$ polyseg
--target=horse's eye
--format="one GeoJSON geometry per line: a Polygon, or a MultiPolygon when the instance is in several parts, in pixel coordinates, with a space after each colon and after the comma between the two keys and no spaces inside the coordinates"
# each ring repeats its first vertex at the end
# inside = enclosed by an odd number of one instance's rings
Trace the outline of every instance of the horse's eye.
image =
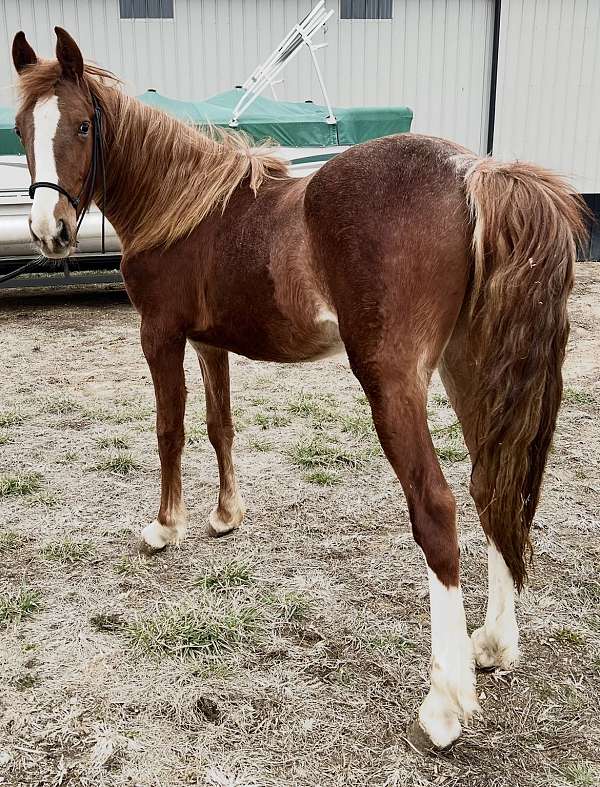
{"type": "Polygon", "coordinates": [[[14,129],[14,131],[17,136],[17,137],[21,138],[21,133],[18,127],[15,126],[14,129]]]}
{"type": "Polygon", "coordinates": [[[85,137],[88,133],[90,125],[90,121],[84,121],[80,124],[79,129],[79,134],[85,137]]]}

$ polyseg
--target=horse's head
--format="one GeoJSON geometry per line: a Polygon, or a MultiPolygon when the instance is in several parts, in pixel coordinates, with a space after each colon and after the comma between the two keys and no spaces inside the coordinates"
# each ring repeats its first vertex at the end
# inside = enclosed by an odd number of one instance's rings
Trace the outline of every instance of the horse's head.
{"type": "Polygon", "coordinates": [[[92,96],[84,76],[84,62],[78,46],[67,32],[57,27],[56,61],[40,61],[22,31],[16,34],[12,48],[13,62],[18,73],[21,102],[16,118],[16,130],[25,149],[33,186],[33,202],[29,222],[32,239],[45,256],[56,258],[66,257],[74,251],[76,242],[77,213],[91,198],[94,186],[89,180],[92,166],[94,109],[92,96]]]}

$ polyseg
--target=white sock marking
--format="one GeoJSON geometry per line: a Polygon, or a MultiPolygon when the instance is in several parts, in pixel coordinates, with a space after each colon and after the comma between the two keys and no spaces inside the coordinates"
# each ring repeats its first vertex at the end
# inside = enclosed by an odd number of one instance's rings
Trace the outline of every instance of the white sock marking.
{"type": "Polygon", "coordinates": [[[168,528],[163,525],[157,520],[143,528],[141,535],[144,542],[151,547],[155,549],[161,549],[166,546],[171,545],[179,545],[185,538],[187,528],[185,518],[182,518],[181,522],[178,522],[176,526],[172,528],[168,528]]]}
{"type": "Polygon", "coordinates": [[[478,709],[475,690],[472,649],[467,632],[461,587],[447,587],[441,583],[434,572],[428,566],[430,596],[432,652],[431,675],[431,688],[419,711],[419,721],[434,744],[441,748],[448,746],[461,733],[460,716],[468,721],[478,709]]]}
{"type": "MultiPolygon", "coordinates": [[[[54,152],[54,140],[60,118],[60,113],[58,107],[58,97],[54,96],[38,100],[33,110],[34,136],[35,181],[44,181],[59,184],[54,152]]],[[[52,189],[40,188],[35,191],[31,215],[31,224],[33,231],[39,238],[49,241],[56,234],[56,221],[54,211],[59,198],[59,193],[52,189]]]]}
{"type": "Polygon", "coordinates": [[[484,626],[473,633],[473,642],[475,654],[478,664],[483,667],[499,666],[509,670],[517,664],[519,656],[518,642],[519,638],[515,612],[514,585],[511,575],[501,554],[493,543],[488,542],[488,601],[484,626]]]}

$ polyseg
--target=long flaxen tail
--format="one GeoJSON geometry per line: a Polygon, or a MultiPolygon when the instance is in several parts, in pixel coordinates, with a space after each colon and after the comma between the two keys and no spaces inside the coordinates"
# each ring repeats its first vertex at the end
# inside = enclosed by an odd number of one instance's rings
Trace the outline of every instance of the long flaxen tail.
{"type": "Polygon", "coordinates": [[[527,163],[499,163],[489,159],[477,159],[465,172],[466,194],[473,222],[474,267],[471,302],[471,329],[476,357],[476,395],[473,403],[478,441],[474,467],[484,485],[486,531],[502,554],[519,591],[527,576],[527,558],[530,553],[529,532],[539,497],[542,478],[562,396],[562,368],[569,331],[567,300],[573,285],[577,243],[585,239],[585,207],[580,198],[556,175],[527,163]]]}

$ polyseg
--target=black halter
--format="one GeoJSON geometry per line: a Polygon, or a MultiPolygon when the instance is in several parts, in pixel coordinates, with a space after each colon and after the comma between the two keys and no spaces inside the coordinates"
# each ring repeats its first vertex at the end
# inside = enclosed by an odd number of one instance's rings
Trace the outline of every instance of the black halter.
{"type": "MultiPolygon", "coordinates": [[[[83,207],[78,217],[76,229],[77,234],[91,202],[94,190],[99,160],[102,178],[102,228],[101,232],[102,244],[102,253],[105,254],[105,215],[104,210],[106,202],[106,186],[104,148],[102,130],[102,112],[95,95],[90,93],[94,111],[92,162],[79,195],[75,198],[59,185],[49,182],[39,181],[31,184],[29,188],[29,196],[33,201],[36,188],[50,188],[64,195],[77,213],[83,196],[85,200],[83,207]]],[[[0,276],[0,283],[15,278],[21,274],[37,269],[44,261],[44,257],[39,257],[11,272],[0,276]]]]}
{"type": "Polygon", "coordinates": [[[33,182],[29,188],[29,196],[33,201],[35,192],[38,188],[50,188],[65,196],[76,212],[83,201],[83,206],[79,214],[76,229],[77,234],[92,201],[98,167],[98,162],[101,168],[102,182],[102,228],[101,232],[102,244],[102,253],[105,254],[105,215],[104,210],[106,195],[106,186],[104,152],[102,129],[102,110],[95,96],[91,93],[91,98],[94,110],[92,150],[92,161],[81,190],[77,197],[73,197],[68,191],[58,184],[42,181],[33,182]]]}

